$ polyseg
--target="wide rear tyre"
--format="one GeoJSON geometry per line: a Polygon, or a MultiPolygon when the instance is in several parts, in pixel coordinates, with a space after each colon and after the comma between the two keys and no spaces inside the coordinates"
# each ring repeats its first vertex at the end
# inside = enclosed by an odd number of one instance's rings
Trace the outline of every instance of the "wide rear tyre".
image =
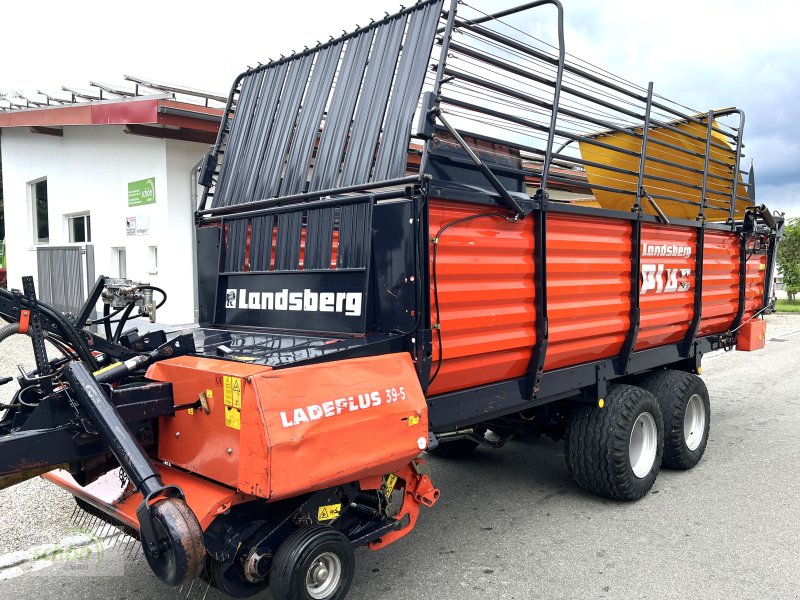
{"type": "Polygon", "coordinates": [[[664,420],[664,449],[662,467],[685,470],[692,468],[701,460],[707,445],[710,428],[710,419],[711,415],[709,393],[702,379],[687,372],[672,370],[663,370],[650,373],[637,383],[654,395],[659,402],[664,420]]]}
{"type": "Polygon", "coordinates": [[[340,600],[345,597],[351,585],[354,573],[355,559],[351,543],[342,533],[327,526],[312,525],[300,528],[287,537],[278,549],[272,564],[269,577],[273,598],[283,600],[340,600]]]}
{"type": "Polygon", "coordinates": [[[614,385],[604,399],[605,407],[583,405],[573,412],[568,422],[566,434],[565,451],[567,465],[576,483],[584,489],[600,496],[623,501],[637,500],[648,492],[656,480],[661,462],[663,449],[663,423],[659,404],[651,393],[641,388],[628,385],[614,385]]]}

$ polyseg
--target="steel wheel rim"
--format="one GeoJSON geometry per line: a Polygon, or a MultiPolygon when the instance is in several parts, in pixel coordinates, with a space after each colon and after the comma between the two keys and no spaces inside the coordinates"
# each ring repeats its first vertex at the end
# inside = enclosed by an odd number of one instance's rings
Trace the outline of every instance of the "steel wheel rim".
{"type": "Polygon", "coordinates": [[[695,450],[700,446],[705,429],[706,419],[706,412],[703,398],[699,394],[695,394],[690,397],[684,414],[683,425],[684,440],[687,448],[691,451],[695,450]]]}
{"type": "Polygon", "coordinates": [[[342,573],[342,564],[340,559],[336,554],[329,552],[324,552],[314,559],[307,572],[306,579],[306,590],[309,596],[316,600],[323,600],[331,595],[337,588],[341,579],[342,573]]]}
{"type": "Polygon", "coordinates": [[[632,471],[637,478],[644,479],[651,471],[656,458],[658,432],[654,417],[648,412],[644,412],[639,415],[634,424],[631,433],[629,443],[629,459],[632,471]]]}

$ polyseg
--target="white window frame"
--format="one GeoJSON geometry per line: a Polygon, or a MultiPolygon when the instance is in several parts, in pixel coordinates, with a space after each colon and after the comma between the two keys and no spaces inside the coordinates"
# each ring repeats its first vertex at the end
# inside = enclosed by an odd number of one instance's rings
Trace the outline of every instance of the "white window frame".
{"type": "Polygon", "coordinates": [[[41,241],[38,234],[39,225],[38,220],[36,189],[37,184],[48,181],[47,175],[27,182],[28,190],[28,204],[30,212],[30,229],[32,237],[32,241],[33,245],[47,245],[51,243],[52,233],[50,229],[50,223],[49,219],[50,213],[50,206],[49,189],[48,192],[48,204],[47,208],[48,230],[48,236],[46,241],[41,241]]]}
{"type": "Polygon", "coordinates": [[[66,238],[69,244],[80,244],[92,242],[91,229],[91,223],[89,220],[88,228],[86,218],[91,219],[91,215],[90,211],[83,211],[81,212],[66,214],[64,216],[66,228],[66,238]],[[84,229],[87,239],[80,241],[72,241],[72,233],[71,220],[79,218],[84,218],[84,229]]]}

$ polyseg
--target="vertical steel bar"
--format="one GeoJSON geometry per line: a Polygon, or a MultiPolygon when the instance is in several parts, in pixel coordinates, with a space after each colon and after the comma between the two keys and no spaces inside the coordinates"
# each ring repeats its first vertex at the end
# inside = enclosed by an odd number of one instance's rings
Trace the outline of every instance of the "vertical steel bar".
{"type": "MultiPolygon", "coordinates": [[[[451,38],[453,33],[458,4],[458,0],[450,0],[450,6],[447,15],[447,19],[442,38],[441,49],[436,71],[433,87],[433,104],[430,108],[430,113],[422,117],[431,120],[434,118],[434,110],[440,107],[440,101],[442,82],[451,38]]],[[[424,180],[426,173],[432,139],[427,139],[424,145],[420,166],[420,181],[424,180]]],[[[427,233],[424,234],[427,240],[427,233]]]]}
{"type": "Polygon", "coordinates": [[[742,144],[745,122],[745,112],[736,108],[733,112],[737,113],[740,118],[734,156],[734,163],[733,182],[729,218],[729,222],[733,223],[735,217],[738,188],[738,182],[740,171],[740,159],[742,144]]]}
{"type": "Polygon", "coordinates": [[[705,220],[705,214],[708,175],[713,123],[714,119],[714,111],[711,109],[708,113],[708,119],[705,148],[702,181],[702,186],[700,202],[700,212],[698,216],[698,220],[703,221],[705,220]]]}
{"type": "Polygon", "coordinates": [[[436,72],[433,90],[434,96],[437,97],[440,95],[446,61],[449,50],[449,46],[453,31],[456,14],[457,12],[458,0],[451,0],[448,12],[447,20],[442,40],[441,50],[436,72]]]}
{"type": "Polygon", "coordinates": [[[560,98],[565,61],[564,11],[561,3],[557,0],[552,0],[552,4],[556,6],[558,13],[558,54],[557,71],[555,81],[553,97],[553,107],[552,111],[547,144],[540,186],[541,191],[546,190],[550,167],[552,159],[554,138],[557,125],[560,98]]]}
{"type": "Polygon", "coordinates": [[[646,165],[648,144],[653,93],[653,82],[651,81],[648,85],[647,97],[642,134],[642,140],[637,188],[637,198],[634,210],[641,210],[641,205],[639,200],[646,195],[644,188],[644,178],[646,165]]]}

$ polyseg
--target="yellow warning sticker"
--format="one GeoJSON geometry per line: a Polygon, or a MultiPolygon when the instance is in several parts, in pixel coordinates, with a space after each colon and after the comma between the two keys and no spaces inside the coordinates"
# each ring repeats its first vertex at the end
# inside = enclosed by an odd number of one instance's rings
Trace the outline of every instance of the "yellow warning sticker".
{"type": "Polygon", "coordinates": [[[408,418],[408,424],[409,426],[413,426],[418,425],[420,421],[420,417],[417,415],[413,415],[408,418]]]}
{"type": "Polygon", "coordinates": [[[337,504],[327,505],[319,507],[318,512],[318,522],[330,521],[335,519],[339,517],[341,512],[341,503],[337,504]]]}
{"type": "Polygon", "coordinates": [[[242,389],[242,382],[241,378],[228,376],[223,376],[223,383],[224,405],[230,407],[241,409],[242,389]]]}
{"type": "Polygon", "coordinates": [[[242,380],[239,378],[233,378],[232,385],[232,399],[234,408],[241,409],[242,391],[242,380]]]}
{"type": "Polygon", "coordinates": [[[241,420],[240,411],[236,408],[225,406],[225,422],[226,426],[237,430],[241,430],[241,420]]]}
{"type": "Polygon", "coordinates": [[[194,414],[194,410],[193,408],[190,408],[186,410],[189,415],[193,415],[194,414]]]}
{"type": "Polygon", "coordinates": [[[223,400],[225,406],[232,406],[232,377],[228,376],[223,376],[223,400]]]}
{"type": "Polygon", "coordinates": [[[390,497],[396,485],[398,478],[395,474],[388,474],[385,489],[385,495],[388,499],[390,497]]]}
{"type": "Polygon", "coordinates": [[[213,397],[213,392],[211,389],[207,389],[206,392],[206,398],[208,399],[212,399],[213,397]]]}

